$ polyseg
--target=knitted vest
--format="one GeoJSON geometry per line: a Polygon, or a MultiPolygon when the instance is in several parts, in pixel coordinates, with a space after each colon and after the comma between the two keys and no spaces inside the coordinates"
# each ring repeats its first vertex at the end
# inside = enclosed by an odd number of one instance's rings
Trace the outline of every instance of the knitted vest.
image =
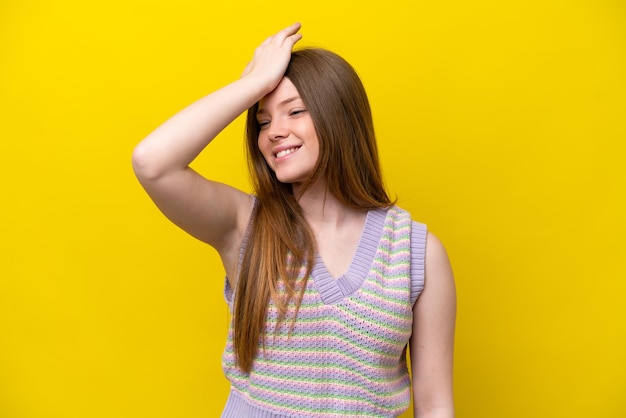
{"type": "MultiPolygon", "coordinates": [[[[336,280],[329,274],[319,255],[307,284],[292,334],[288,335],[291,320],[288,316],[275,333],[278,314],[275,305],[269,302],[265,350],[260,346],[250,374],[245,374],[235,366],[231,324],[222,361],[225,374],[231,384],[231,392],[222,417],[261,417],[265,418],[358,416],[385,417],[397,416],[407,409],[410,401],[410,383],[406,362],[406,347],[412,331],[412,306],[423,288],[426,227],[412,221],[408,213],[395,206],[387,210],[369,211],[356,254],[347,273],[336,280]]],[[[232,310],[232,291],[226,283],[226,297],[232,310]]],[[[300,271],[300,281],[305,273],[304,265],[300,271]]]]}

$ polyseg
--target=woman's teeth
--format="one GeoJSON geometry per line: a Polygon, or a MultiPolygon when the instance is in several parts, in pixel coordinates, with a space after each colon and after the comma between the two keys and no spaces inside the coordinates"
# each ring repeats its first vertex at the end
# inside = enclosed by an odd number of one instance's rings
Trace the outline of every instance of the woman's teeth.
{"type": "Polygon", "coordinates": [[[294,152],[298,150],[298,147],[293,147],[295,148],[291,148],[279,151],[280,152],[276,153],[276,158],[279,158],[285,156],[294,152]]]}

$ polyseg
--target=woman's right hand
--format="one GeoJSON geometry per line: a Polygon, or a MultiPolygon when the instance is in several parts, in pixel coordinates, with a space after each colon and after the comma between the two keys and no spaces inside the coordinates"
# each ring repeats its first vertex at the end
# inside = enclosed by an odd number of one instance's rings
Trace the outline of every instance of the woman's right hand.
{"type": "Polygon", "coordinates": [[[242,74],[242,78],[255,77],[261,82],[264,87],[265,94],[271,92],[278,84],[282,79],[289,63],[293,47],[302,37],[302,34],[298,33],[301,27],[300,23],[294,23],[294,24],[267,38],[261,45],[257,47],[254,53],[253,58],[247,65],[242,74]]]}

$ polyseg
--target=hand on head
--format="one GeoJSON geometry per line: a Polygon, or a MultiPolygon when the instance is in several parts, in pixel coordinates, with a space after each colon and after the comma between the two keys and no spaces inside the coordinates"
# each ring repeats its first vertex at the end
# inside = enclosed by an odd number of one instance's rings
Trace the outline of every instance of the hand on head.
{"type": "Polygon", "coordinates": [[[242,78],[247,77],[257,77],[264,85],[267,93],[271,92],[278,84],[283,77],[289,63],[293,47],[303,36],[298,32],[301,26],[299,22],[294,24],[267,38],[261,45],[256,48],[253,58],[247,65],[242,74],[242,78]]]}

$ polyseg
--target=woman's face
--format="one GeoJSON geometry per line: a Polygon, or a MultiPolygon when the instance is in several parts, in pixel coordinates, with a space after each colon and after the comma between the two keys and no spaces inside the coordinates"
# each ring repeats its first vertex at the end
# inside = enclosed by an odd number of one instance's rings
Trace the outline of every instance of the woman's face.
{"type": "Polygon", "coordinates": [[[319,143],[311,116],[293,83],[285,76],[276,88],[259,102],[257,117],[260,127],[258,146],[267,163],[275,173],[280,182],[297,184],[307,181],[315,170],[319,155],[319,143]]]}

